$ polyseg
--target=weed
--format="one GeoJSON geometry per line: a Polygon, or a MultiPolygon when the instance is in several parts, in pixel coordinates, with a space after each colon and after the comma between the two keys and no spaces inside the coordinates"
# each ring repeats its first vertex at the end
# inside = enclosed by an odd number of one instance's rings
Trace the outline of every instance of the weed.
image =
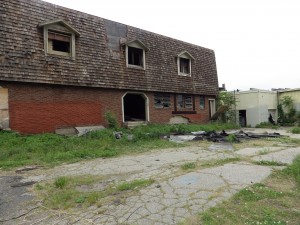
{"type": "Polygon", "coordinates": [[[90,186],[95,183],[99,182],[104,178],[95,176],[77,176],[75,177],[60,177],[56,179],[52,184],[46,184],[41,188],[36,187],[35,189],[38,195],[42,198],[45,205],[46,206],[53,209],[65,209],[75,207],[76,205],[87,206],[92,205],[96,203],[100,205],[101,204],[101,200],[107,197],[117,195],[121,196],[123,191],[134,190],[148,186],[152,184],[155,181],[151,179],[145,180],[143,179],[139,180],[135,180],[131,182],[126,182],[119,185],[115,187],[113,184],[107,186],[104,190],[98,191],[96,190],[87,192],[85,191],[81,191],[77,188],[82,185],[86,186],[90,186]]]}
{"type": "Polygon", "coordinates": [[[295,134],[300,134],[300,127],[293,127],[291,130],[292,133],[295,134]]]}
{"type": "Polygon", "coordinates": [[[192,162],[188,162],[190,163],[186,163],[182,165],[181,166],[182,171],[183,170],[187,170],[196,168],[196,163],[192,162]]]}
{"type": "MultiPolygon", "coordinates": [[[[90,132],[86,135],[82,137],[66,137],[53,134],[45,134],[22,136],[13,132],[0,131],[0,169],[8,169],[31,164],[52,166],[67,162],[74,162],[85,159],[91,159],[101,157],[113,157],[122,154],[127,154],[147,151],[153,149],[174,147],[188,145],[188,143],[179,144],[160,139],[160,136],[168,134],[172,132],[188,132],[201,130],[206,131],[228,129],[234,128],[237,126],[227,123],[225,124],[215,123],[205,125],[191,124],[172,125],[150,124],[146,126],[142,126],[131,129],[125,129],[117,128],[124,133],[122,140],[116,140],[113,134],[114,129],[106,129],[98,131],[90,132]],[[128,135],[133,137],[130,141],[128,135]]],[[[110,116],[109,117],[112,125],[114,123],[110,116]]]]}
{"type": "Polygon", "coordinates": [[[238,138],[233,134],[229,134],[226,138],[227,141],[231,143],[238,142],[239,142],[238,138]]]}
{"type": "Polygon", "coordinates": [[[58,188],[63,189],[67,184],[67,178],[65,177],[59,177],[55,179],[54,184],[56,188],[58,188]]]}
{"type": "Polygon", "coordinates": [[[139,179],[141,180],[136,180],[129,182],[121,183],[123,184],[118,185],[116,189],[119,191],[133,190],[137,188],[144,187],[151,185],[154,181],[155,180],[149,179],[145,180],[143,179],[139,179]]]}
{"type": "Polygon", "coordinates": [[[300,192],[299,193],[300,181],[300,155],[293,162],[293,164],[282,170],[274,172],[273,175],[266,179],[263,183],[259,183],[243,189],[236,194],[229,200],[209,209],[197,217],[197,222],[194,224],[211,225],[220,225],[218,224],[227,225],[237,224],[254,225],[271,225],[275,224],[284,225],[288,224],[291,225],[298,225],[300,220],[300,215],[298,210],[299,206],[300,192]],[[297,183],[297,187],[293,186],[297,183]]]}
{"type": "Polygon", "coordinates": [[[235,158],[228,158],[216,160],[209,161],[202,164],[200,165],[203,167],[211,167],[223,165],[227,163],[236,162],[242,160],[238,157],[233,157],[235,158]]]}
{"type": "Polygon", "coordinates": [[[299,155],[294,159],[293,163],[286,168],[282,171],[280,172],[288,176],[290,176],[295,179],[296,182],[299,188],[300,188],[300,155],[299,155]]]}
{"type": "Polygon", "coordinates": [[[269,122],[261,122],[261,123],[256,125],[255,127],[258,128],[263,128],[278,129],[279,127],[279,125],[275,125],[269,122]]]}
{"type": "Polygon", "coordinates": [[[260,155],[265,155],[271,152],[269,151],[271,150],[265,149],[262,150],[257,153],[260,155]]]}
{"type": "Polygon", "coordinates": [[[261,160],[262,161],[258,161],[254,163],[258,165],[271,166],[285,166],[288,164],[284,163],[271,160],[273,161],[269,161],[261,160]]]}
{"type": "Polygon", "coordinates": [[[86,196],[82,195],[80,196],[79,197],[75,199],[75,203],[77,203],[81,204],[85,202],[86,198],[86,196]]]}
{"type": "Polygon", "coordinates": [[[114,129],[118,129],[119,126],[117,120],[118,122],[116,115],[113,113],[109,111],[107,112],[106,112],[104,116],[106,121],[108,124],[109,128],[114,129]]]}

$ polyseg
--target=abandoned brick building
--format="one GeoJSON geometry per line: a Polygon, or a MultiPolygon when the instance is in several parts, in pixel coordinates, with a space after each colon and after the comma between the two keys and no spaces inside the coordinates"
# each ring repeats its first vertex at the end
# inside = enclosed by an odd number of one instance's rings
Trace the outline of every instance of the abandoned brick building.
{"type": "Polygon", "coordinates": [[[143,121],[153,123],[169,123],[174,116],[181,116],[194,123],[206,123],[215,109],[215,98],[218,93],[218,81],[214,51],[157,34],[66,8],[58,6],[38,0],[3,0],[0,5],[0,99],[0,112],[1,120],[8,120],[10,129],[25,133],[33,133],[52,132],[57,128],[73,126],[106,125],[104,116],[106,112],[113,112],[121,125],[129,121],[143,121]]]}

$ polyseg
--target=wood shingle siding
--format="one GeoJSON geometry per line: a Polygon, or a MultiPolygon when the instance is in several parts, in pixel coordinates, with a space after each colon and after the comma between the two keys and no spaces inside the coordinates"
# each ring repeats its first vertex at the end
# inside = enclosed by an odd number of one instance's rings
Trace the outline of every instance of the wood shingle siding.
{"type": "Polygon", "coordinates": [[[218,92],[218,81],[214,51],[150,32],[80,12],[37,0],[2,0],[0,6],[0,81],[11,81],[79,86],[106,88],[125,90],[147,91],[194,94],[215,96],[218,92]],[[43,28],[39,28],[38,25],[57,19],[61,19],[78,31],[81,35],[75,39],[76,54],[75,59],[69,57],[46,55],[44,48],[43,28]],[[145,70],[126,67],[125,48],[122,44],[134,40],[140,40],[150,50],[145,53],[146,66],[145,70]],[[178,76],[177,55],[185,50],[195,58],[191,61],[191,77],[178,76]]]}

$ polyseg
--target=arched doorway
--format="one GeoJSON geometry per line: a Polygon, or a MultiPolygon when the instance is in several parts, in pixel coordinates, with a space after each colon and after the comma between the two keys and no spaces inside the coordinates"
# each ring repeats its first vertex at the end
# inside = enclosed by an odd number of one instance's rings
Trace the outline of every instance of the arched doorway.
{"type": "Polygon", "coordinates": [[[148,99],[145,94],[139,93],[126,93],[123,97],[123,116],[124,122],[133,121],[147,121],[148,119],[148,99]]]}

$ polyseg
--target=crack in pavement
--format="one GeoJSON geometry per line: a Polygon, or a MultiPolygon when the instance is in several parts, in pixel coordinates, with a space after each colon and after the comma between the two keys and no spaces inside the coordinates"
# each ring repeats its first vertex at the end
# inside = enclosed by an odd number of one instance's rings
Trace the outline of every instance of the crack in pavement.
{"type": "MultiPolygon", "coordinates": [[[[162,152],[156,151],[136,156],[128,156],[111,159],[99,159],[61,166],[49,170],[41,169],[26,171],[21,175],[25,177],[21,182],[44,182],[59,176],[79,175],[92,174],[106,177],[111,180],[111,175],[116,182],[133,180],[139,178],[154,178],[155,183],[127,196],[122,204],[108,201],[102,205],[85,208],[76,208],[65,211],[50,210],[44,207],[40,207],[13,221],[2,221],[3,225],[18,224],[26,225],[33,224],[55,224],[59,225],[68,224],[100,224],[115,225],[128,223],[140,225],[157,224],[165,225],[176,224],[185,218],[203,211],[230,197],[239,190],[254,183],[260,182],[272,173],[272,167],[255,165],[245,161],[225,164],[224,165],[190,171],[180,171],[180,165],[185,162],[197,162],[230,158],[240,155],[247,156],[254,160],[285,160],[289,163],[300,152],[300,148],[294,147],[271,151],[263,155],[256,149],[245,149],[231,153],[220,151],[212,152],[197,148],[185,148],[166,150],[162,152]]],[[[0,177],[1,181],[6,178],[0,177]]]]}

